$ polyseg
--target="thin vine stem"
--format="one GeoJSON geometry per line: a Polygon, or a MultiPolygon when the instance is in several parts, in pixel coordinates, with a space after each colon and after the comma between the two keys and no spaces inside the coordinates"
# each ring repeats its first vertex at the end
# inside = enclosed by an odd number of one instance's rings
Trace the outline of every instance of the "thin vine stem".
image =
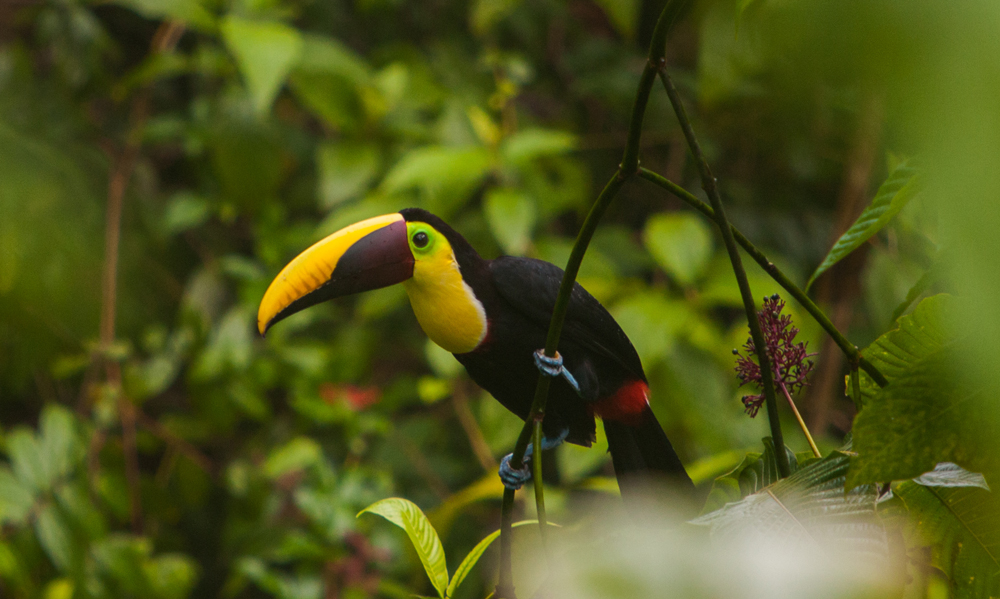
{"type": "MultiPolygon", "coordinates": [[[[646,65],[641,75],[633,107],[622,161],[617,170],[605,186],[589,212],[577,237],[565,270],[551,318],[544,350],[547,356],[555,357],[571,294],[584,256],[594,233],[607,208],[628,179],[639,172],[639,148],[642,125],[647,104],[660,65],[664,59],[667,36],[672,26],[691,0],[668,0],[659,17],[653,33],[646,65]]],[[[513,582],[511,558],[512,554],[511,539],[512,512],[515,492],[505,488],[501,509],[500,552],[500,568],[496,594],[497,599],[516,599],[513,582]]],[[[543,421],[551,378],[539,375],[531,411],[522,430],[510,461],[512,468],[523,468],[523,456],[536,423],[543,421]]],[[[535,498],[544,496],[540,470],[535,472],[535,485],[543,493],[535,498]]],[[[540,463],[540,442],[536,447],[540,463]]]]}
{"type": "MultiPolygon", "coordinates": [[[[730,228],[736,241],[747,253],[770,276],[796,300],[830,336],[851,363],[855,362],[882,388],[888,383],[885,377],[877,368],[861,355],[860,350],[841,333],[827,316],[803,290],[799,287],[735,227],[730,222],[730,228]]],[[[666,190],[715,222],[715,213],[713,208],[688,191],[657,173],[641,167],[638,176],[666,190]]]]}
{"type": "MultiPolygon", "coordinates": [[[[547,525],[547,521],[544,497],[543,470],[542,461],[542,452],[540,449],[533,453],[533,471],[535,478],[534,490],[536,505],[537,517],[543,550],[548,558],[547,525]]],[[[533,421],[533,442],[535,447],[541,448],[543,435],[540,418],[533,421]]]]}
{"type": "Polygon", "coordinates": [[[757,315],[757,310],[738,248],[717,187],[717,182],[700,147],[680,97],[665,68],[665,60],[661,60],[659,72],[660,78],[672,105],[691,152],[696,160],[703,187],[709,197],[714,213],[714,220],[722,235],[738,284],[745,309],[752,338],[754,342],[761,373],[769,424],[773,441],[778,449],[775,453],[779,472],[782,478],[790,476],[790,465],[786,453],[778,411],[773,374],[763,335],[757,315]]]}
{"type": "Polygon", "coordinates": [[[806,438],[811,450],[816,457],[821,458],[823,457],[796,405],[784,383],[779,383],[779,386],[791,409],[798,423],[806,438]]]}

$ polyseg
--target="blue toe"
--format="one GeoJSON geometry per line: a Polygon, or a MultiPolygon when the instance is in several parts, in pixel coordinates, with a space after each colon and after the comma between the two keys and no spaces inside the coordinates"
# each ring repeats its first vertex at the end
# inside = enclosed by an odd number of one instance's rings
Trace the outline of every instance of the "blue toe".
{"type": "Polygon", "coordinates": [[[530,468],[526,462],[520,470],[513,469],[509,464],[513,454],[507,454],[501,461],[498,474],[505,487],[512,490],[517,490],[521,488],[525,482],[531,479],[531,473],[530,468]]]}

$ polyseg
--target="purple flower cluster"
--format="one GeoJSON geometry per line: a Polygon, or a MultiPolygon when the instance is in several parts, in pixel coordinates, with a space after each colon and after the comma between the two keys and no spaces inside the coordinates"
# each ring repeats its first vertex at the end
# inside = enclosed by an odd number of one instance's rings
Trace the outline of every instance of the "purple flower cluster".
{"type": "MultiPolygon", "coordinates": [[[[800,330],[792,325],[791,316],[781,314],[786,303],[775,293],[769,297],[765,297],[762,309],[758,313],[758,317],[766,345],[766,352],[771,363],[776,387],[788,395],[793,394],[807,384],[806,379],[813,368],[814,361],[807,359],[817,354],[807,353],[806,342],[794,343],[794,338],[800,330]]],[[[741,382],[740,386],[750,383],[755,384],[759,390],[763,389],[760,367],[753,359],[757,353],[752,337],[743,346],[746,356],[742,355],[738,349],[733,349],[733,354],[737,356],[736,373],[741,382]]],[[[742,399],[746,412],[754,418],[765,401],[763,392],[744,396],[742,399]]]]}

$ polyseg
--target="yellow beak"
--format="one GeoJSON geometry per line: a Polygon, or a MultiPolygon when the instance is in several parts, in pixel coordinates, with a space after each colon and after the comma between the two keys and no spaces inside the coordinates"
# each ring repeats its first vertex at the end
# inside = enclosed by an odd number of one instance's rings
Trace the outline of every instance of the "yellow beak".
{"type": "Polygon", "coordinates": [[[270,285],[261,302],[258,313],[258,329],[262,336],[277,322],[301,310],[329,299],[388,286],[402,282],[412,277],[414,261],[408,242],[406,222],[401,214],[395,213],[365,220],[335,232],[307,249],[285,266],[270,285]]]}

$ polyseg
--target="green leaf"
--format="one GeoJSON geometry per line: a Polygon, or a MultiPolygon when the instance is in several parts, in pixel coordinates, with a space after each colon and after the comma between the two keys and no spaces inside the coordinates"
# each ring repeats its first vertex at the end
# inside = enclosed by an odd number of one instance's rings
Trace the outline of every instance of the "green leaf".
{"type": "MultiPolygon", "coordinates": [[[[882,335],[868,347],[862,351],[862,355],[872,363],[887,379],[892,380],[901,376],[912,368],[913,364],[939,350],[952,338],[950,323],[956,310],[955,298],[944,293],[924,299],[912,313],[898,319],[896,327],[882,335]]],[[[861,370],[860,384],[862,393],[862,402],[866,406],[881,390],[868,375],[861,370]]],[[[846,389],[850,390],[851,383],[848,378],[846,389]]]]}
{"type": "Polygon", "coordinates": [[[977,471],[988,471],[996,456],[989,455],[991,433],[989,423],[990,415],[983,412],[977,396],[983,391],[956,374],[957,355],[953,348],[945,348],[917,361],[888,384],[856,417],[853,428],[854,441],[853,448],[857,453],[848,478],[849,487],[865,483],[909,479],[931,470],[940,462],[950,461],[977,471]]]}
{"type": "Polygon", "coordinates": [[[693,520],[693,524],[710,527],[713,537],[722,542],[734,541],[749,533],[763,535],[781,534],[781,540],[786,546],[821,547],[881,559],[887,556],[888,549],[885,531],[875,512],[877,494],[874,486],[864,486],[845,493],[844,483],[850,460],[844,453],[834,452],[829,455],[797,470],[794,474],[742,499],[693,520]]]}
{"type": "MultiPolygon", "coordinates": [[[[497,530],[492,533],[482,540],[470,551],[457,568],[447,588],[445,597],[449,599],[453,597],[457,589],[461,583],[467,576],[478,562],[482,555],[489,547],[500,535],[501,531],[497,530]]],[[[512,528],[532,524],[537,524],[537,520],[528,520],[512,524],[512,528]]]]}
{"type": "Polygon", "coordinates": [[[893,321],[898,320],[915,301],[934,284],[945,277],[944,266],[945,262],[941,260],[936,260],[921,276],[908,291],[904,299],[894,310],[892,316],[893,321]]]}
{"type": "Polygon", "coordinates": [[[543,157],[564,154],[574,150],[577,146],[577,137],[564,131],[529,128],[517,132],[505,139],[501,147],[501,153],[505,162],[518,166],[522,166],[543,157]]]}
{"type": "Polygon", "coordinates": [[[923,300],[912,313],[899,319],[897,327],[882,335],[861,353],[890,380],[899,377],[911,369],[913,364],[939,350],[954,338],[951,325],[957,307],[955,297],[945,294],[939,294],[923,300]]]}
{"type": "Polygon", "coordinates": [[[402,498],[389,498],[377,502],[362,510],[358,515],[369,513],[380,515],[404,530],[410,539],[430,580],[441,598],[445,598],[449,583],[449,579],[443,547],[437,533],[423,512],[414,503],[402,498]]]}
{"type": "Polygon", "coordinates": [[[39,541],[45,552],[59,571],[64,572],[69,571],[76,561],[76,550],[71,533],[65,520],[53,504],[47,504],[38,514],[35,520],[35,531],[39,541]]]}
{"type": "Polygon", "coordinates": [[[902,499],[922,539],[933,548],[933,563],[951,579],[956,599],[1000,596],[1000,495],[977,488],[948,488],[923,486],[912,482],[904,482],[895,489],[894,493],[902,499]]]}
{"type": "Polygon", "coordinates": [[[596,0],[596,2],[604,11],[607,15],[609,19],[621,35],[627,39],[633,39],[635,32],[635,28],[637,24],[640,5],[639,0],[596,0]]]}
{"type": "Polygon", "coordinates": [[[194,380],[210,380],[223,374],[227,368],[239,372],[245,371],[250,365],[254,340],[253,319],[247,306],[236,306],[225,315],[213,332],[208,343],[197,360],[191,375],[194,380]]]}
{"type": "Polygon", "coordinates": [[[438,146],[429,146],[415,149],[406,154],[387,174],[380,188],[385,194],[396,194],[414,188],[421,190],[426,197],[426,208],[442,217],[446,217],[468,199],[473,189],[487,174],[492,164],[492,158],[489,151],[482,147],[472,147],[458,148],[438,146]]]}
{"type": "Polygon", "coordinates": [[[943,462],[936,465],[933,470],[913,479],[914,483],[932,487],[978,487],[988,491],[991,490],[982,474],[968,471],[951,462],[943,462]]]}
{"type": "Polygon", "coordinates": [[[301,103],[332,129],[344,131],[355,131],[364,120],[364,107],[355,87],[350,81],[341,76],[322,71],[299,69],[292,73],[290,80],[291,89],[301,103]]]}
{"type": "Polygon", "coordinates": [[[524,255],[529,247],[537,216],[534,202],[525,194],[517,190],[506,188],[496,188],[489,191],[484,201],[484,212],[491,231],[505,253],[509,255],[524,255]]]}
{"type": "Polygon", "coordinates": [[[183,599],[189,596],[198,578],[198,569],[196,563],[189,556],[181,554],[162,554],[144,564],[144,573],[155,596],[165,599],[183,599]]]}
{"type": "Polygon", "coordinates": [[[631,340],[643,362],[649,364],[665,358],[675,346],[685,328],[698,318],[688,303],[673,299],[658,291],[643,291],[622,299],[612,309],[612,314],[631,340]]]}
{"type": "Polygon", "coordinates": [[[693,214],[677,212],[657,214],[650,218],[646,225],[643,236],[645,245],[659,265],[679,283],[685,286],[692,284],[704,271],[712,252],[712,237],[709,227],[702,218],[693,214]]]}
{"type": "Polygon", "coordinates": [[[6,466],[0,466],[0,525],[9,523],[16,525],[23,524],[34,504],[34,495],[29,487],[21,483],[6,466]]]}
{"type": "Polygon", "coordinates": [[[49,485],[54,484],[56,480],[68,474],[78,447],[74,416],[66,409],[55,404],[49,404],[44,408],[40,420],[40,447],[42,460],[45,467],[45,475],[49,485]]]}
{"type": "Polygon", "coordinates": [[[298,61],[303,44],[301,35],[297,29],[276,21],[253,21],[230,15],[223,20],[221,28],[223,38],[227,46],[234,56],[247,85],[256,112],[261,115],[268,111],[278,92],[294,64],[298,61]]]}
{"type": "MultiPolygon", "coordinates": [[[[773,441],[769,436],[761,440],[765,446],[764,453],[749,452],[740,464],[729,472],[717,478],[714,483],[702,512],[703,515],[716,510],[728,503],[737,501],[762,489],[780,480],[773,441]]],[[[793,474],[797,469],[798,464],[795,454],[786,447],[790,467],[793,474]]]]}
{"type": "Polygon", "coordinates": [[[46,491],[50,488],[51,480],[47,474],[47,469],[43,459],[41,446],[29,429],[19,428],[11,432],[6,438],[6,449],[11,462],[12,468],[18,480],[25,486],[35,491],[46,491]]]}
{"type": "Polygon", "coordinates": [[[347,80],[355,87],[369,84],[372,76],[368,64],[352,50],[334,38],[313,34],[303,34],[303,44],[301,56],[296,69],[319,72],[323,72],[342,77],[347,80]]]}
{"type": "Polygon", "coordinates": [[[885,226],[923,187],[922,182],[912,161],[905,161],[896,167],[878,190],[872,202],[862,213],[848,231],[842,235],[807,282],[806,289],[823,273],[852,252],[885,226]]]}
{"type": "Polygon", "coordinates": [[[210,217],[210,204],[205,198],[190,192],[179,192],[169,199],[163,219],[163,227],[165,232],[170,235],[182,232],[201,225],[210,217]]]}
{"type": "Polygon", "coordinates": [[[931,470],[940,462],[954,462],[973,471],[990,473],[999,466],[997,452],[992,450],[1000,428],[982,395],[983,391],[960,373],[959,348],[952,334],[959,300],[947,295],[937,295],[923,300],[912,313],[899,319],[897,328],[885,334],[862,352],[887,378],[890,384],[880,390],[867,375],[861,374],[861,387],[865,408],[856,416],[854,426],[854,449],[858,454],[848,478],[848,485],[909,479],[931,470]]]}
{"type": "Polygon", "coordinates": [[[113,581],[121,594],[148,595],[149,589],[143,570],[152,549],[149,540],[119,533],[113,533],[95,543],[91,550],[91,557],[106,578],[113,581]]]}
{"type": "Polygon", "coordinates": [[[270,478],[276,478],[288,473],[305,469],[322,461],[322,451],[320,447],[315,441],[308,437],[301,436],[293,439],[284,445],[274,450],[268,457],[264,464],[263,471],[270,478]]]}
{"type": "Polygon", "coordinates": [[[372,144],[348,142],[341,141],[322,144],[318,147],[316,158],[319,172],[319,203],[322,208],[328,210],[347,200],[362,194],[374,179],[380,167],[380,155],[377,147],[372,144]]]}

